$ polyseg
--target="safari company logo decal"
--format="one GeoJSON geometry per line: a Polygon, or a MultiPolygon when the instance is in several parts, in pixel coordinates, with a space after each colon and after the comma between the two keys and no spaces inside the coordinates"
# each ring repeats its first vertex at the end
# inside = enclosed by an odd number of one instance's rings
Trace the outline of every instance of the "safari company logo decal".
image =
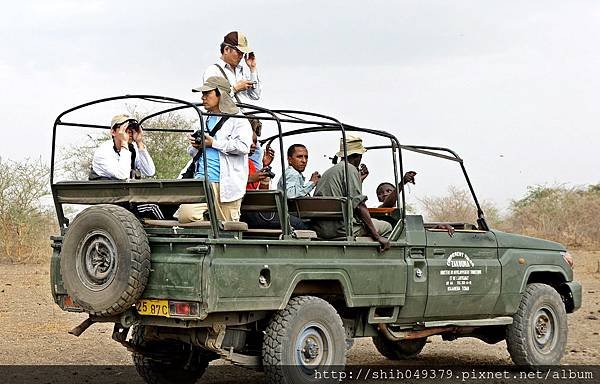
{"type": "Polygon", "coordinates": [[[482,269],[473,269],[475,264],[466,253],[458,251],[449,255],[446,262],[446,266],[452,269],[444,269],[440,271],[440,275],[447,277],[445,284],[447,292],[461,292],[468,293],[472,285],[472,276],[477,276],[482,274],[482,269]]]}
{"type": "Polygon", "coordinates": [[[454,268],[470,268],[474,267],[474,263],[471,260],[468,255],[462,252],[452,252],[447,259],[446,266],[454,268]]]}

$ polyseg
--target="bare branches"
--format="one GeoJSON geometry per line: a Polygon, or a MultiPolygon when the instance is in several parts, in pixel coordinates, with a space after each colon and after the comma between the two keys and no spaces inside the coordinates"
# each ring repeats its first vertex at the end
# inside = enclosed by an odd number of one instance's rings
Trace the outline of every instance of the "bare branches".
{"type": "Polygon", "coordinates": [[[40,159],[26,159],[22,161],[5,160],[0,157],[0,259],[12,262],[37,261],[44,256],[49,256],[49,237],[52,229],[55,225],[49,206],[41,204],[42,199],[49,196],[49,167],[40,159]]]}

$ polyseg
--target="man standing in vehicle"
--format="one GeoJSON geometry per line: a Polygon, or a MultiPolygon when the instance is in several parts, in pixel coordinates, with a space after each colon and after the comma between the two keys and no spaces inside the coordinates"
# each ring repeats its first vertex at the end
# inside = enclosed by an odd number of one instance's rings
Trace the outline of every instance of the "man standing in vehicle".
{"type": "MultiPolygon", "coordinates": [[[[347,136],[346,141],[340,140],[340,151],[336,154],[342,161],[325,171],[316,187],[314,196],[348,197],[352,205],[354,215],[352,232],[353,236],[369,236],[380,243],[380,250],[385,251],[391,246],[386,236],[392,232],[392,225],[380,220],[372,219],[366,205],[367,196],[362,194],[362,186],[359,169],[363,154],[368,150],[363,146],[361,137],[347,136]],[[345,167],[346,161],[348,165],[348,171],[349,191],[346,190],[345,167]],[[346,145],[347,153],[347,158],[344,158],[344,145],[346,145]]],[[[323,221],[313,221],[313,227],[320,238],[329,239],[346,236],[345,221],[321,220],[323,221]]]]}
{"type": "MultiPolygon", "coordinates": [[[[245,192],[248,179],[248,156],[252,142],[252,129],[247,119],[243,118],[209,116],[205,119],[207,132],[202,139],[189,134],[190,146],[187,153],[197,158],[194,178],[201,179],[207,177],[212,187],[215,198],[215,203],[218,219],[224,221],[239,221],[241,202],[245,192]],[[198,156],[204,140],[205,153],[198,156]],[[206,161],[208,175],[204,174],[204,161],[206,161]]],[[[239,114],[239,110],[229,94],[230,86],[225,78],[214,76],[208,78],[202,87],[193,88],[193,92],[202,92],[202,100],[204,108],[211,113],[239,114]]]]}
{"type": "MultiPolygon", "coordinates": [[[[253,104],[257,100],[259,100],[261,93],[261,82],[258,75],[256,59],[254,51],[249,47],[247,38],[241,31],[233,31],[224,36],[223,42],[220,45],[220,51],[221,55],[215,64],[210,65],[205,71],[203,75],[203,83],[211,76],[217,76],[224,77],[229,83],[231,87],[231,95],[237,102],[253,104]],[[247,71],[240,63],[243,56],[248,69],[247,71]]],[[[257,169],[261,167],[263,152],[263,148],[258,144],[255,153],[250,157],[257,169]]],[[[259,138],[261,134],[260,120],[252,120],[258,125],[255,130],[259,138]]]]}
{"type": "Polygon", "coordinates": [[[306,168],[308,157],[308,152],[306,147],[302,144],[294,144],[289,147],[287,152],[288,160],[288,166],[286,169],[284,174],[278,183],[278,189],[282,191],[284,190],[283,183],[283,179],[285,176],[287,198],[305,197],[310,195],[311,191],[315,188],[321,176],[317,171],[313,172],[309,181],[307,183],[302,173],[306,168]]]}
{"type": "Polygon", "coordinates": [[[261,83],[258,74],[255,54],[248,45],[248,41],[246,37],[242,32],[236,31],[232,31],[225,36],[223,41],[220,46],[221,55],[215,64],[210,65],[203,74],[203,81],[206,82],[209,77],[216,76],[225,77],[231,86],[232,95],[240,102],[248,103],[254,100],[259,100],[261,92],[261,83]],[[244,67],[240,63],[243,56],[250,72],[244,70],[244,67]]]}

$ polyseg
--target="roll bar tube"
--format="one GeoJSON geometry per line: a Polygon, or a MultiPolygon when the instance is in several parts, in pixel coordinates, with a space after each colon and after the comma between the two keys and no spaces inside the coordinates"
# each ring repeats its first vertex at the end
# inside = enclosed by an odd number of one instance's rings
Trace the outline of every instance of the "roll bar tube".
{"type": "MultiPolygon", "coordinates": [[[[82,104],[69,109],[59,114],[55,120],[53,127],[50,176],[51,188],[59,222],[63,227],[65,223],[64,212],[61,205],[58,201],[56,194],[54,179],[54,169],[56,146],[56,130],[58,125],[67,125],[72,126],[77,125],[81,126],[81,124],[63,123],[61,120],[64,116],[74,111],[93,105],[111,101],[130,99],[142,99],[150,101],[178,103],[182,104],[194,109],[199,116],[201,132],[205,132],[205,126],[202,118],[203,114],[196,104],[184,100],[168,97],[152,95],[125,95],[100,99],[82,104]]],[[[216,218],[216,209],[214,203],[214,197],[212,193],[207,193],[207,197],[209,212],[212,218],[216,218]]],[[[218,220],[211,220],[211,235],[218,238],[218,220]]],[[[205,177],[204,182],[206,192],[210,186],[208,181],[205,177]]],[[[207,174],[206,163],[205,161],[205,175],[207,174]]],[[[97,128],[102,126],[92,126],[97,128]]]]}

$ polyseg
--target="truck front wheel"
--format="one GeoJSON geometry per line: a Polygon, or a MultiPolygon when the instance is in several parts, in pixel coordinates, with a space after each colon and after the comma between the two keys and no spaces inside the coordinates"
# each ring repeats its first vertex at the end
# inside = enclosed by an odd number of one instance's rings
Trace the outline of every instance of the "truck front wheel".
{"type": "Polygon", "coordinates": [[[517,312],[513,317],[513,322],[507,329],[507,346],[513,362],[518,365],[536,366],[541,365],[558,365],[565,351],[567,339],[567,321],[565,307],[558,292],[549,285],[536,283],[529,284],[522,298],[517,312]]]}
{"type": "Polygon", "coordinates": [[[264,368],[267,378],[267,382],[282,384],[322,382],[318,371],[335,366],[336,369],[343,369],[346,361],[346,336],[341,318],[331,304],[321,298],[309,296],[301,296],[291,299],[286,308],[274,315],[265,331],[262,355],[264,368]]]}
{"type": "Polygon", "coordinates": [[[426,344],[427,338],[409,340],[391,341],[382,336],[377,336],[372,338],[373,343],[378,351],[387,358],[393,360],[402,360],[411,359],[417,356],[422,350],[426,344]]]}

